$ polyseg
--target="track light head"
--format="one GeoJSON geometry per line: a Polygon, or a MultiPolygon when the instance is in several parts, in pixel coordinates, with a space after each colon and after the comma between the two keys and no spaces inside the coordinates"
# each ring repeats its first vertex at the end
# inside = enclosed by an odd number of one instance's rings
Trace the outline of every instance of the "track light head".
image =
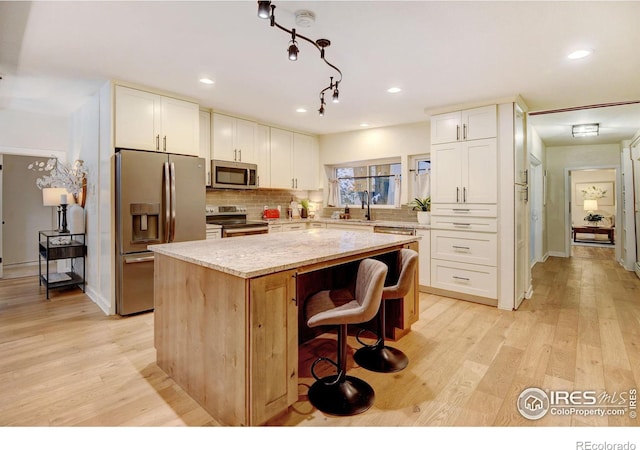
{"type": "Polygon", "coordinates": [[[289,60],[294,61],[298,60],[297,59],[298,51],[299,51],[295,41],[290,41],[290,44],[288,48],[288,56],[289,60]]]}
{"type": "Polygon", "coordinates": [[[264,19],[268,19],[270,16],[271,11],[270,7],[271,5],[271,1],[258,1],[258,17],[264,19]]]}
{"type": "Polygon", "coordinates": [[[333,103],[339,103],[339,92],[337,88],[336,88],[333,93],[332,99],[333,103]]]}

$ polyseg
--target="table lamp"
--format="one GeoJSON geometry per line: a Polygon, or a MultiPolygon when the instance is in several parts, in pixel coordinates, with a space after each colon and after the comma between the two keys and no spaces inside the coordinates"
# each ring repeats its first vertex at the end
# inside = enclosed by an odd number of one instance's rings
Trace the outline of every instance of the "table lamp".
{"type": "Polygon", "coordinates": [[[595,199],[585,199],[583,205],[583,209],[589,213],[589,214],[593,214],[598,208],[597,200],[595,199]]]}
{"type": "Polygon", "coordinates": [[[62,233],[68,233],[67,224],[67,218],[66,211],[68,194],[65,188],[42,188],[43,198],[43,206],[56,206],[58,213],[58,231],[62,233]]]}

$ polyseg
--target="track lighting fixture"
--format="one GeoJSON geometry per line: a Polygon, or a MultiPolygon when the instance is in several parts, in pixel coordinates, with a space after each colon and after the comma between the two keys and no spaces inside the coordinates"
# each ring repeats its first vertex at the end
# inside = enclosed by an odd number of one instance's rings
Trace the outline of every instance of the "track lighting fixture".
{"type": "Polygon", "coordinates": [[[288,43],[290,44],[288,48],[288,56],[289,60],[296,61],[299,49],[298,51],[297,43],[295,39],[296,37],[296,33],[294,28],[292,31],[292,38],[290,42],[288,43]]]}
{"type": "Polygon", "coordinates": [[[274,26],[291,35],[291,41],[289,41],[288,54],[289,59],[293,61],[297,60],[299,51],[296,39],[296,37],[308,42],[314,46],[320,53],[320,57],[325,63],[339,74],[339,80],[333,81],[334,77],[330,77],[330,82],[328,86],[320,91],[320,107],[318,111],[320,116],[324,115],[325,106],[324,93],[329,90],[333,90],[332,99],[333,103],[339,103],[339,93],[338,86],[342,79],[342,72],[334,65],[325,59],[325,48],[330,45],[329,39],[319,39],[314,41],[303,35],[297,34],[295,28],[290,30],[277,23],[275,19],[275,12],[276,6],[269,1],[258,1],[258,17],[264,19],[270,19],[270,26],[274,26]]]}

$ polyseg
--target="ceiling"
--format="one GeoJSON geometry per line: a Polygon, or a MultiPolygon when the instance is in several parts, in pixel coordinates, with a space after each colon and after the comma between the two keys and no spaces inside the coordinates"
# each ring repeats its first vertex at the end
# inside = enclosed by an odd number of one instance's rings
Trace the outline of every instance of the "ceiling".
{"type": "MultiPolygon", "coordinates": [[[[275,1],[277,22],[315,40],[322,37],[332,40],[325,57],[343,72],[339,104],[327,103],[325,117],[318,117],[319,92],[335,73],[321,61],[317,49],[299,39],[299,61],[288,61],[286,51],[291,36],[269,25],[268,20],[258,19],[256,1],[46,2],[0,2],[0,110],[17,110],[51,114],[69,114],[109,78],[144,85],[194,98],[203,106],[273,124],[322,135],[358,129],[363,121],[374,127],[429,120],[426,112],[445,107],[521,96],[531,112],[597,104],[640,100],[640,25],[640,2],[547,2],[503,1],[499,2],[367,1],[275,1]],[[296,26],[294,12],[303,9],[315,13],[316,23],[307,29],[296,26]],[[591,57],[571,61],[565,55],[583,46],[593,50],[591,57]],[[204,75],[216,81],[210,87],[197,82],[204,75]],[[403,90],[392,95],[385,91],[393,85],[403,90]],[[308,113],[296,113],[298,107],[307,107],[308,113]]],[[[530,118],[546,145],[573,145],[569,125],[584,121],[600,123],[603,131],[598,141],[629,139],[640,127],[640,105],[591,109],[576,113],[548,114],[530,118]]]]}

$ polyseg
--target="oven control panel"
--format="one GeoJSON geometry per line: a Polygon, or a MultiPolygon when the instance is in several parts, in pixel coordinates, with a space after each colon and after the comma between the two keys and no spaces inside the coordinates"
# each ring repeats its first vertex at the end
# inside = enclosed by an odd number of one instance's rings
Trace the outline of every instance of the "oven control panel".
{"type": "Polygon", "coordinates": [[[227,215],[232,214],[242,214],[246,215],[247,211],[246,206],[230,205],[226,205],[222,206],[218,205],[206,205],[205,210],[206,215],[212,215],[223,214],[227,215]]]}

